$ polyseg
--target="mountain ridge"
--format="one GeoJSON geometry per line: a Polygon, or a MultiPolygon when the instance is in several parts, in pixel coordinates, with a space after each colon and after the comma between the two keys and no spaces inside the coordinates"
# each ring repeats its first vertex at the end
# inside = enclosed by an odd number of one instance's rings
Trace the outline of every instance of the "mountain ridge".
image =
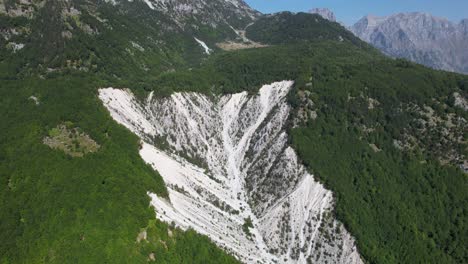
{"type": "Polygon", "coordinates": [[[323,18],[328,20],[332,22],[336,22],[336,17],[335,15],[330,9],[326,8],[314,8],[310,10],[309,9],[309,13],[313,14],[317,14],[323,17],[323,18]]]}
{"type": "Polygon", "coordinates": [[[451,22],[446,19],[433,16],[427,13],[414,12],[412,13],[400,13],[384,17],[378,17],[370,15],[363,18],[354,24],[350,29],[355,34],[365,41],[371,44],[382,51],[386,54],[393,57],[404,58],[420,63],[433,68],[464,73],[468,73],[468,52],[466,48],[468,45],[468,35],[466,29],[466,19],[456,23],[451,22]]]}
{"type": "MultiPolygon", "coordinates": [[[[207,24],[211,24],[211,26],[217,26],[217,23],[236,23],[231,26],[239,26],[239,21],[245,21],[245,23],[250,23],[252,19],[259,15],[259,12],[252,9],[242,0],[215,0],[208,2],[204,0],[186,1],[188,0],[142,0],[150,9],[160,11],[168,14],[173,17],[178,24],[182,26],[191,26],[187,24],[191,18],[195,18],[207,24]]],[[[118,4],[125,0],[105,0],[114,4],[118,4]]]]}

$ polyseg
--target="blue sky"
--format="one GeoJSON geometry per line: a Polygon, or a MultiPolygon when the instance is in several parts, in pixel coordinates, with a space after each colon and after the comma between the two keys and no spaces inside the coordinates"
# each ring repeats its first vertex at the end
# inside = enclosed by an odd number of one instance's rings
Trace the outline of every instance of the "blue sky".
{"type": "Polygon", "coordinates": [[[269,13],[287,10],[296,12],[301,11],[306,11],[314,7],[326,7],[334,11],[338,19],[348,25],[352,24],[365,15],[370,14],[382,16],[400,12],[410,12],[417,11],[430,13],[437,16],[444,17],[455,22],[459,22],[463,18],[468,18],[468,0],[244,0],[254,8],[264,13],[269,13]]]}

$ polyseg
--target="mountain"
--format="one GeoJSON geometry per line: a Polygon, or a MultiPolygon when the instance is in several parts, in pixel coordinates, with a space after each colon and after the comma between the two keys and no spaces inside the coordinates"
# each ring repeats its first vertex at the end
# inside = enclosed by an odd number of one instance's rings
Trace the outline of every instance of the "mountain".
{"type": "MultiPolygon", "coordinates": [[[[166,13],[180,25],[190,27],[194,26],[193,21],[198,21],[205,25],[208,25],[214,27],[220,26],[223,24],[236,27],[240,25],[245,25],[253,20],[260,13],[250,8],[243,0],[216,0],[207,2],[203,0],[187,1],[189,0],[144,0],[150,9],[166,13]]],[[[112,0],[108,0],[106,1],[115,4],[126,1],[112,0]]]]}
{"type": "Polygon", "coordinates": [[[0,1],[4,14],[2,18],[0,44],[4,49],[0,50],[1,58],[11,57],[15,62],[16,67],[7,67],[6,71],[17,69],[29,74],[48,75],[73,69],[78,69],[84,72],[97,71],[120,77],[131,76],[136,79],[141,78],[135,69],[141,73],[154,75],[163,71],[170,71],[182,67],[189,67],[199,63],[207,56],[204,45],[208,45],[213,49],[217,48],[215,43],[239,38],[236,29],[243,29],[259,14],[240,1],[212,1],[208,4],[204,1],[83,1],[79,0],[69,1],[42,1],[0,1]]]}
{"type": "Polygon", "coordinates": [[[290,12],[282,12],[280,13],[267,15],[259,18],[251,25],[247,28],[246,35],[249,39],[262,43],[277,44],[298,43],[313,40],[331,40],[350,43],[362,47],[368,46],[350,32],[345,30],[342,26],[336,23],[331,23],[326,19],[316,14],[300,13],[295,14],[290,12]]]}
{"type": "Polygon", "coordinates": [[[241,1],[175,1],[0,0],[0,263],[387,263],[466,263],[467,177],[463,170],[467,160],[468,80],[465,75],[433,70],[405,60],[388,58],[341,26],[316,14],[284,12],[264,15],[252,10],[241,1]]]}
{"type": "MultiPolygon", "coordinates": [[[[230,23],[228,22],[238,23],[241,21],[250,21],[260,13],[252,9],[242,0],[233,0],[227,1],[219,0],[215,0],[208,3],[202,0],[189,1],[175,0],[142,0],[137,2],[146,4],[150,9],[163,12],[182,25],[192,26],[192,24],[187,24],[188,19],[197,19],[203,23],[215,26],[222,23],[230,23]]],[[[44,0],[35,0],[5,1],[3,0],[0,4],[0,11],[8,16],[17,17],[21,16],[26,17],[32,17],[39,10],[45,6],[48,1],[44,0]]],[[[101,0],[96,3],[103,2],[109,3],[115,6],[122,5],[133,1],[117,0],[101,0]]],[[[57,0],[64,5],[72,6],[75,5],[82,6],[88,1],[67,1],[57,0]]]]}
{"type": "Polygon", "coordinates": [[[336,17],[335,15],[330,9],[326,8],[314,8],[309,11],[309,13],[313,14],[317,14],[326,19],[332,22],[336,22],[336,17]]]}
{"type": "Polygon", "coordinates": [[[367,16],[363,18],[349,29],[363,40],[364,40],[392,57],[403,58],[434,68],[463,73],[468,73],[468,52],[466,48],[468,45],[468,37],[466,29],[466,19],[456,24],[445,19],[436,17],[423,13],[401,13],[385,17],[367,16]]]}

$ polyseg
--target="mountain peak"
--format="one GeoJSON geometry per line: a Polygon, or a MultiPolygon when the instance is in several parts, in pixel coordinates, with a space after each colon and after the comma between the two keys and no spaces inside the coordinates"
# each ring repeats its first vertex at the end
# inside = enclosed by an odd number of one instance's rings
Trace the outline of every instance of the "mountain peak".
{"type": "Polygon", "coordinates": [[[352,32],[363,40],[369,42],[370,35],[371,31],[372,33],[376,27],[387,19],[387,17],[381,17],[373,15],[367,15],[362,18],[351,27],[350,29],[352,32]]]}
{"type": "Polygon", "coordinates": [[[335,15],[330,9],[326,8],[314,8],[309,11],[309,13],[313,14],[317,14],[323,17],[323,18],[333,22],[336,22],[336,17],[335,15]]]}
{"type": "Polygon", "coordinates": [[[461,32],[463,32],[466,37],[468,37],[468,19],[463,19],[459,24],[459,26],[458,26],[461,32]]]}
{"type": "Polygon", "coordinates": [[[365,16],[354,25],[350,29],[353,33],[365,41],[380,49],[385,53],[394,57],[403,57],[433,68],[459,72],[466,72],[467,54],[466,49],[467,41],[466,36],[468,21],[462,21],[458,25],[445,18],[437,17],[428,13],[418,12],[412,12],[410,13],[399,13],[384,17],[380,17],[371,15],[365,16]]]}

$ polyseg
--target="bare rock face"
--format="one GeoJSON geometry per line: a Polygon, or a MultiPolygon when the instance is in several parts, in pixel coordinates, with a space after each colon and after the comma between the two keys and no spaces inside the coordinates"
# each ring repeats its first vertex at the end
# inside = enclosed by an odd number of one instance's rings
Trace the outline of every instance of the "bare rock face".
{"type": "MultiPolygon", "coordinates": [[[[183,26],[187,23],[193,22],[194,19],[212,27],[216,27],[220,25],[228,25],[237,28],[241,28],[252,21],[259,13],[251,8],[242,0],[135,0],[144,2],[150,9],[159,11],[170,15],[179,25],[183,26]]],[[[130,0],[105,0],[105,1],[115,4],[130,0]]]]}
{"type": "Polygon", "coordinates": [[[209,237],[217,244],[245,263],[362,263],[353,238],[333,214],[334,199],[332,193],[316,180],[299,161],[295,152],[287,143],[286,127],[291,109],[285,98],[293,84],[290,80],[263,86],[257,95],[249,95],[245,92],[231,95],[212,97],[196,93],[177,93],[165,98],[157,98],[152,95],[142,102],[137,100],[131,92],[110,88],[100,90],[99,96],[115,120],[130,129],[143,140],[140,156],[162,175],[169,190],[169,201],[149,192],[158,219],[174,224],[184,229],[190,228],[209,237]]]}
{"type": "MultiPolygon", "coordinates": [[[[126,2],[143,2],[151,9],[160,11],[171,15],[173,19],[177,20],[181,23],[185,23],[187,19],[196,18],[200,19],[204,18],[206,23],[219,23],[223,22],[234,23],[234,21],[251,20],[261,13],[252,9],[242,0],[102,0],[105,2],[116,5],[126,2]]],[[[46,0],[0,0],[0,14],[11,16],[32,16],[39,9],[45,5],[46,0]]],[[[79,5],[81,1],[71,0],[55,0],[71,5],[75,4],[79,5]]]]}
{"type": "Polygon", "coordinates": [[[37,10],[41,8],[45,4],[46,0],[12,0],[8,1],[4,0],[0,0],[0,15],[4,15],[14,17],[32,17],[37,10]]]}
{"type": "Polygon", "coordinates": [[[460,22],[460,27],[459,25],[461,32],[466,39],[468,36],[468,19],[465,19],[460,22]]]}
{"type": "Polygon", "coordinates": [[[350,28],[352,32],[363,40],[371,44],[385,53],[393,57],[404,58],[437,69],[441,69],[455,72],[468,73],[468,20],[466,19],[457,24],[449,21],[447,19],[435,17],[424,13],[402,13],[386,17],[367,16],[363,18],[350,28]]]}
{"type": "Polygon", "coordinates": [[[336,22],[336,17],[334,13],[330,10],[326,8],[315,8],[311,10],[310,9],[309,13],[316,14],[317,14],[323,17],[323,18],[333,22],[336,22]]]}

